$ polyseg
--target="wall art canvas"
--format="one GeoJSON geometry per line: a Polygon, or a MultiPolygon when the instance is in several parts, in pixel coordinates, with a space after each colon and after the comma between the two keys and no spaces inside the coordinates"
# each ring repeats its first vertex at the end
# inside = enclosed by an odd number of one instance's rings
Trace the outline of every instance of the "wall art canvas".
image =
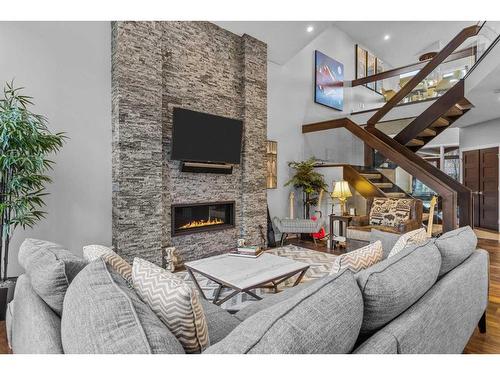
{"type": "Polygon", "coordinates": [[[337,110],[342,111],[344,99],[343,95],[344,65],[337,61],[318,51],[315,51],[315,102],[337,110]]]}
{"type": "MultiPolygon", "coordinates": [[[[370,76],[375,74],[376,70],[376,59],[375,55],[374,55],[369,52],[368,51],[367,64],[367,76],[370,76]]],[[[367,84],[367,87],[373,90],[375,90],[375,82],[371,82],[367,84]]]]}
{"type": "Polygon", "coordinates": [[[367,51],[362,48],[358,45],[356,45],[356,78],[362,78],[366,77],[366,73],[367,65],[366,67],[367,59],[367,51]]]}
{"type": "MultiPolygon", "coordinates": [[[[378,58],[376,60],[376,73],[378,74],[384,72],[384,65],[382,61],[378,58]]],[[[376,84],[375,91],[381,94],[383,93],[383,80],[380,80],[375,82],[376,84]]]]}

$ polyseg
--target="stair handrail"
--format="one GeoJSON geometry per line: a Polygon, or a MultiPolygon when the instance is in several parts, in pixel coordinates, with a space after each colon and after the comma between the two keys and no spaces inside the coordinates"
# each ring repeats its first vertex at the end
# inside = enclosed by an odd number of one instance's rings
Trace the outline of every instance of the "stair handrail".
{"type": "Polygon", "coordinates": [[[478,34],[482,27],[482,25],[473,25],[463,29],[414,76],[389,100],[367,121],[367,126],[373,127],[394,107],[405,97],[425,78],[448,57],[467,39],[478,34]]]}
{"type": "MultiPolygon", "coordinates": [[[[471,197],[471,191],[467,188],[427,162],[374,127],[364,129],[348,118],[334,120],[331,128],[337,128],[344,127],[370,147],[379,151],[387,158],[396,162],[406,171],[425,183],[443,198],[443,231],[453,230],[456,226],[457,217],[456,213],[457,207],[457,198],[460,195],[462,201],[471,197]],[[377,133],[372,135],[372,131],[377,133]]],[[[471,204],[466,202],[460,210],[460,225],[469,225],[472,220],[471,204]]],[[[301,132],[306,133],[329,129],[326,120],[315,126],[317,124],[304,124],[301,132]]]]}

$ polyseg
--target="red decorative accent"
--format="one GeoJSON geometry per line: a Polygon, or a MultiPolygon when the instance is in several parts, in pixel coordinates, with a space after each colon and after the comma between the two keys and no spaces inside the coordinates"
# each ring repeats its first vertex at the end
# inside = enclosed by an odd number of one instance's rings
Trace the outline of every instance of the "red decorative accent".
{"type": "MultiPolygon", "coordinates": [[[[326,232],[324,228],[323,227],[318,231],[320,232],[314,233],[312,234],[313,238],[317,239],[321,239],[325,237],[326,236],[326,232]]],[[[311,220],[316,221],[317,219],[317,217],[312,215],[311,220]]]]}

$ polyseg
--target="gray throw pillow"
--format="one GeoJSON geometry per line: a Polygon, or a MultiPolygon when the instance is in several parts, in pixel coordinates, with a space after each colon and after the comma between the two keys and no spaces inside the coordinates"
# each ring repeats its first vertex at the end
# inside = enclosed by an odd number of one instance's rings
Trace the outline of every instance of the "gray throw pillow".
{"type": "Polygon", "coordinates": [[[246,319],[222,340],[218,343],[208,348],[204,353],[220,354],[224,353],[243,354],[249,353],[256,354],[308,354],[331,353],[349,353],[354,345],[360,329],[363,313],[363,303],[360,292],[350,270],[346,270],[341,273],[325,277],[311,284],[289,298],[254,314],[246,319]]]}
{"type": "Polygon", "coordinates": [[[386,259],[397,241],[401,235],[382,231],[375,229],[371,229],[370,238],[370,243],[373,243],[377,241],[381,241],[382,245],[383,253],[383,259],[386,259]]]}
{"type": "Polygon", "coordinates": [[[25,270],[30,279],[33,290],[61,317],[64,297],[68,287],[76,275],[85,267],[86,263],[83,259],[78,257],[60,245],[47,241],[32,239],[26,239],[22,244],[18,255],[18,259],[20,264],[25,270]]]}
{"type": "Polygon", "coordinates": [[[432,286],[436,282],[441,264],[440,252],[430,239],[425,244],[409,246],[393,256],[371,267],[356,274],[355,276],[363,296],[364,307],[363,322],[361,329],[362,334],[370,333],[386,324],[406,310],[424,295],[432,286]]]}
{"type": "Polygon", "coordinates": [[[64,352],[72,354],[145,354],[168,353],[179,354],[184,353],[181,344],[156,315],[128,286],[125,280],[102,259],[97,259],[86,266],[77,276],[68,289],[64,302],[64,313],[61,320],[61,335],[64,352]]]}
{"type": "Polygon", "coordinates": [[[470,226],[466,226],[443,234],[443,235],[435,240],[435,243],[441,254],[442,260],[441,268],[439,273],[439,277],[445,274],[460,264],[473,253],[477,246],[477,237],[470,226]]]}

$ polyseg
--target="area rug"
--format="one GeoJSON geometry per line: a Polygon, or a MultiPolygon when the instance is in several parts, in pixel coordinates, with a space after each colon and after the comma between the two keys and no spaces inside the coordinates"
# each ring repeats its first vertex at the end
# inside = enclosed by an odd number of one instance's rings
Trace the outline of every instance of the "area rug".
{"type": "MultiPolygon", "coordinates": [[[[289,245],[269,250],[266,253],[284,257],[309,264],[310,266],[308,270],[301,281],[302,283],[323,277],[329,273],[336,255],[312,250],[293,245],[289,245]]],[[[241,293],[220,305],[225,309],[231,311],[236,311],[240,310],[249,304],[255,302],[255,299],[245,293],[241,293]]],[[[196,274],[196,278],[206,297],[210,300],[212,300],[218,286],[219,285],[201,275],[196,274]]],[[[257,288],[253,292],[263,298],[275,292],[267,288],[257,288]]],[[[295,277],[289,279],[279,286],[280,290],[292,287],[297,278],[295,277]]],[[[186,271],[182,271],[175,274],[193,286],[194,284],[186,271]]],[[[221,299],[230,294],[232,290],[224,289],[221,293],[219,298],[221,299]]]]}

